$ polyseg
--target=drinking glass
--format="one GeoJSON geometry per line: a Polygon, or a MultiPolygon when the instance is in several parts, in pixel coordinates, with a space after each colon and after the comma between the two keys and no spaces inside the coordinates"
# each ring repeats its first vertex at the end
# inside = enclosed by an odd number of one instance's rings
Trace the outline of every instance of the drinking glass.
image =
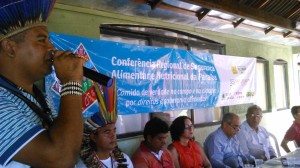
{"type": "Polygon", "coordinates": [[[254,165],[250,164],[244,164],[244,168],[254,168],[254,165]]]}
{"type": "Polygon", "coordinates": [[[255,167],[258,168],[262,168],[262,166],[264,163],[263,159],[255,159],[255,167]]]}

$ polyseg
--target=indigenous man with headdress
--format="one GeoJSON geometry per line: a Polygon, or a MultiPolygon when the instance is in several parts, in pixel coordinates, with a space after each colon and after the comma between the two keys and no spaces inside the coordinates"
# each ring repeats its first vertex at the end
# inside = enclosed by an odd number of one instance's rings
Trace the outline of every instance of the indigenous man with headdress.
{"type": "Polygon", "coordinates": [[[76,167],[77,168],[133,168],[132,162],[128,156],[122,152],[117,148],[116,125],[115,125],[118,117],[117,106],[116,81],[115,78],[112,82],[112,86],[108,87],[99,85],[95,82],[93,84],[96,94],[99,105],[99,112],[96,112],[91,118],[86,120],[84,124],[84,128],[83,141],[81,147],[80,156],[80,160],[76,167]]]}
{"type": "Polygon", "coordinates": [[[0,167],[11,167],[15,168],[24,167],[50,167],[61,168],[74,167],[80,148],[83,131],[83,122],[81,105],[82,103],[82,90],[83,68],[84,60],[74,57],[70,51],[57,51],[53,45],[49,42],[49,35],[46,26],[46,20],[56,0],[1,0],[0,3],[0,167]],[[44,95],[34,84],[37,81],[41,80],[52,71],[52,66],[54,66],[57,76],[62,84],[60,107],[57,115],[54,113],[53,106],[48,97],[44,95]]]}
{"type": "Polygon", "coordinates": [[[115,123],[117,121],[110,121],[110,117],[105,119],[100,113],[95,113],[90,119],[86,120],[84,130],[84,136],[80,154],[81,160],[76,166],[76,168],[133,168],[132,162],[128,156],[117,148],[116,128],[115,123]]]}

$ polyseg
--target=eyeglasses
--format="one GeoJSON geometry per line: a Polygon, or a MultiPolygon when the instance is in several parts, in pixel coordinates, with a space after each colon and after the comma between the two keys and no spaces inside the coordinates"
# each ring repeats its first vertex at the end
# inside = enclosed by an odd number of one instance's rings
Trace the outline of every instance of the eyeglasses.
{"type": "Polygon", "coordinates": [[[190,129],[194,128],[194,125],[192,123],[191,125],[185,124],[184,127],[186,129],[190,129]]]}
{"type": "Polygon", "coordinates": [[[232,125],[228,123],[228,125],[236,131],[239,131],[240,130],[240,126],[238,125],[232,125]]]}
{"type": "Polygon", "coordinates": [[[251,114],[250,117],[255,118],[253,117],[258,118],[262,118],[264,116],[261,114],[251,114]]]}

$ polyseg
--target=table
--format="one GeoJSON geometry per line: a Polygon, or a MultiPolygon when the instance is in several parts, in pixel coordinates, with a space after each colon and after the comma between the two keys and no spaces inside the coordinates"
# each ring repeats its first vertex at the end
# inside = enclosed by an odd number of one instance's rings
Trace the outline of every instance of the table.
{"type": "Polygon", "coordinates": [[[283,168],[281,161],[281,158],[295,158],[295,166],[293,167],[298,167],[300,168],[300,148],[297,148],[296,150],[285,155],[280,157],[276,158],[266,161],[262,167],[263,168],[283,168]]]}

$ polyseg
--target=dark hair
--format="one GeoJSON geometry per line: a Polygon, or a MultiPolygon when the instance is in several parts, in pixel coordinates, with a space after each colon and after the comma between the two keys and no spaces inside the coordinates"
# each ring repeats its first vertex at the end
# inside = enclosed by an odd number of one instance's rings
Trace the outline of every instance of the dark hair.
{"type": "Polygon", "coordinates": [[[246,116],[247,115],[253,114],[251,113],[255,110],[260,110],[258,111],[262,112],[261,108],[257,105],[253,105],[249,107],[248,107],[246,116]]]}
{"type": "Polygon", "coordinates": [[[155,137],[157,135],[161,133],[168,133],[169,129],[169,127],[167,123],[161,119],[156,117],[155,117],[151,119],[146,123],[146,124],[144,128],[144,132],[143,133],[145,141],[147,141],[147,136],[150,135],[151,137],[155,137]]]}
{"type": "MultiPolygon", "coordinates": [[[[8,38],[9,39],[17,43],[20,43],[25,41],[25,38],[27,31],[23,31],[19,33],[8,38]]],[[[2,46],[3,39],[2,41],[1,39],[0,44],[0,51],[3,49],[2,46]]]]}
{"type": "Polygon", "coordinates": [[[295,118],[294,115],[296,115],[298,112],[298,108],[299,110],[300,106],[293,106],[291,109],[291,113],[294,118],[295,118]]]}
{"type": "Polygon", "coordinates": [[[170,127],[170,130],[172,141],[176,141],[180,139],[180,137],[183,133],[185,128],[185,119],[190,119],[188,120],[192,121],[189,117],[185,116],[180,116],[176,118],[172,123],[170,127]]]}
{"type": "Polygon", "coordinates": [[[29,29],[24,31],[23,31],[10,37],[9,38],[9,39],[18,43],[26,41],[25,40],[25,39],[27,32],[29,29]]]}
{"type": "Polygon", "coordinates": [[[226,113],[225,115],[224,113],[221,123],[221,127],[223,127],[224,123],[229,123],[230,125],[234,117],[239,117],[234,113],[226,113]]]}

